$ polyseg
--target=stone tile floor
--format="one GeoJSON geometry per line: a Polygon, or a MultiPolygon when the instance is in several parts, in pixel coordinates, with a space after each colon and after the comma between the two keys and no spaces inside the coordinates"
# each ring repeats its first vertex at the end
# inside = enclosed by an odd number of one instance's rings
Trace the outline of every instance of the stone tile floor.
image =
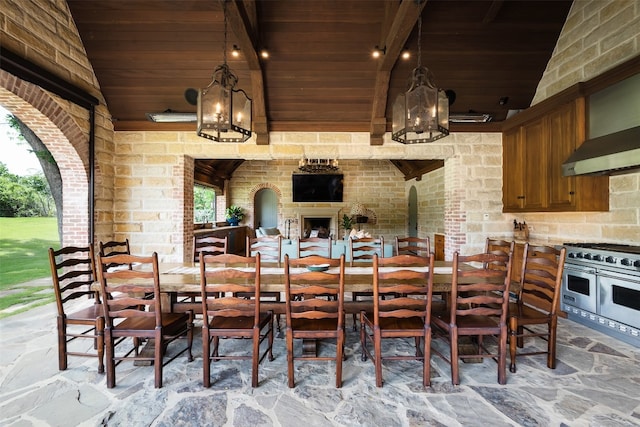
{"type": "MultiPolygon", "coordinates": [[[[559,325],[558,369],[547,370],[544,356],[520,357],[516,374],[508,373],[508,384],[502,387],[496,383],[496,365],[491,359],[479,364],[461,364],[461,386],[451,386],[448,365],[436,356],[432,356],[432,387],[422,389],[419,365],[415,362],[387,362],[384,366],[384,388],[375,388],[373,363],[361,361],[358,336],[349,327],[342,389],[334,388],[334,365],[330,362],[296,363],[297,387],[287,388],[285,341],[277,337],[274,347],[275,362],[264,361],[260,367],[260,387],[250,388],[249,361],[218,362],[212,365],[212,388],[202,388],[201,340],[199,330],[194,341],[194,362],[188,363],[182,355],[165,367],[163,389],[153,388],[153,367],[135,367],[128,361],[117,367],[117,387],[106,389],[104,375],[97,373],[95,359],[71,358],[68,371],[58,372],[54,304],[0,320],[0,426],[298,426],[304,423],[308,426],[487,426],[640,426],[640,350],[571,321],[561,319],[559,325]]],[[[242,340],[230,340],[229,346],[241,349],[247,344],[242,340]]],[[[393,345],[397,350],[412,351],[410,342],[393,345]]],[[[182,342],[170,345],[170,351],[177,351],[182,342]]],[[[332,345],[326,343],[321,351],[333,351],[332,345]]],[[[433,344],[442,349],[443,341],[433,344]]]]}

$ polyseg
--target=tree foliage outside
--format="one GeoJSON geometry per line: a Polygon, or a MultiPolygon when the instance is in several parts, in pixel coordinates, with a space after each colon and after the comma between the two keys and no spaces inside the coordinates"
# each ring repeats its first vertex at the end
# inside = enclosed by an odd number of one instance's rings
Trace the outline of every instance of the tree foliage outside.
{"type": "Polygon", "coordinates": [[[54,201],[50,191],[48,183],[43,173],[23,177],[10,173],[7,167],[4,163],[0,162],[0,217],[48,217],[57,215],[54,201]]]}
{"type": "Polygon", "coordinates": [[[211,188],[199,185],[195,185],[194,188],[194,222],[196,223],[215,222],[216,218],[215,211],[216,213],[215,201],[216,195],[215,191],[211,188]]]}

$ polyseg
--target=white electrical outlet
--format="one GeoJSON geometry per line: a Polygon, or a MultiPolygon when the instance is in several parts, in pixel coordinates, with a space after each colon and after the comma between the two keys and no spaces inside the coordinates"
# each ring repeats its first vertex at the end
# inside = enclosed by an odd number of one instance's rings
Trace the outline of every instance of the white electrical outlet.
{"type": "Polygon", "coordinates": [[[489,215],[488,213],[484,213],[483,216],[483,220],[489,220],[489,215]]]}

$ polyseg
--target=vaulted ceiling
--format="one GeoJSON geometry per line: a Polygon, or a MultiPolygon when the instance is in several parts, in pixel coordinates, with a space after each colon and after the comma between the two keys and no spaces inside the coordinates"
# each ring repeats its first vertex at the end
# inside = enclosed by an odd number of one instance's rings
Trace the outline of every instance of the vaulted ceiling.
{"type": "MultiPolygon", "coordinates": [[[[227,53],[227,61],[239,79],[238,87],[244,89],[253,100],[253,130],[258,144],[269,144],[268,131],[341,131],[370,132],[372,145],[382,144],[382,135],[391,128],[392,104],[399,93],[406,90],[409,76],[417,64],[418,39],[417,22],[422,16],[421,63],[433,72],[436,86],[456,92],[455,100],[450,106],[451,113],[486,113],[493,117],[488,124],[451,124],[451,131],[479,131],[500,129],[495,125],[506,119],[507,111],[528,108],[568,13],[572,1],[437,0],[227,0],[226,5],[228,32],[227,50],[239,47],[240,56],[236,58],[227,53]],[[386,53],[376,60],[370,55],[376,46],[384,49],[386,53]],[[405,48],[412,56],[405,61],[399,56],[405,48]],[[262,48],[269,51],[269,59],[258,56],[262,48]]],[[[99,1],[67,0],[117,130],[195,130],[195,123],[154,123],[147,120],[146,113],[166,111],[195,112],[196,107],[186,100],[186,89],[204,87],[210,83],[213,70],[223,62],[224,16],[221,0],[103,0],[99,1]]]]}

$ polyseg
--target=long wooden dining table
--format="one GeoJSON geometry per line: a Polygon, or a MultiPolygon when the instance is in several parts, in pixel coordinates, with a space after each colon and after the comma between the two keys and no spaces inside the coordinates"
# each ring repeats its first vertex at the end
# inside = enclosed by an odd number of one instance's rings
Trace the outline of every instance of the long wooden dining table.
{"type": "MultiPolygon", "coordinates": [[[[163,299],[162,303],[163,311],[170,311],[179,312],[192,309],[197,314],[202,314],[202,306],[201,302],[177,301],[177,295],[187,293],[197,294],[201,292],[200,277],[200,266],[196,263],[188,262],[186,263],[160,263],[160,288],[163,299]]],[[[372,291],[373,275],[373,268],[371,262],[345,267],[345,292],[355,292],[372,291]]],[[[284,267],[273,263],[262,263],[260,282],[261,291],[270,292],[285,292],[285,280],[284,267]]],[[[434,293],[450,292],[452,279],[452,261],[436,261],[434,268],[434,280],[433,289],[434,293]]],[[[348,313],[358,313],[362,310],[370,309],[372,305],[371,301],[354,301],[346,300],[344,310],[348,313]]],[[[277,314],[281,314],[285,312],[284,302],[261,301],[261,307],[265,310],[270,310],[277,314]]],[[[518,292],[517,284],[512,282],[511,292],[518,292]]],[[[100,285],[97,281],[91,289],[100,290],[100,285]]],[[[463,269],[473,269],[478,267],[465,264],[463,269]]],[[[113,283],[117,285],[117,281],[113,283]]]]}
{"type": "MultiPolygon", "coordinates": [[[[161,300],[162,311],[177,312],[183,312],[190,310],[197,314],[202,314],[202,303],[188,300],[178,301],[177,294],[197,294],[201,293],[200,274],[200,268],[198,263],[189,262],[185,263],[159,263],[161,300]]],[[[345,292],[355,292],[372,291],[373,277],[373,271],[372,262],[345,267],[345,292]]],[[[261,263],[260,288],[262,292],[285,292],[285,275],[283,266],[272,263],[261,263]]],[[[453,262],[449,261],[436,261],[434,267],[433,293],[446,293],[451,291],[453,262]]],[[[373,301],[361,300],[355,301],[345,300],[344,307],[346,313],[358,313],[363,310],[372,310],[373,301]]],[[[285,303],[273,301],[260,301],[261,310],[271,311],[275,314],[285,314],[285,303]]],[[[317,354],[317,340],[306,340],[303,344],[303,353],[310,356],[317,354]]],[[[510,292],[518,292],[518,284],[512,281],[510,292]]],[[[471,270],[477,267],[463,263],[461,269],[471,270]]],[[[92,286],[92,290],[100,290],[100,282],[95,282],[92,286]]],[[[111,285],[117,286],[119,280],[113,279],[111,285]]],[[[151,345],[143,351],[149,352],[153,351],[151,345]]],[[[129,284],[133,283],[141,285],[134,280],[125,281],[129,284]]],[[[415,267],[415,269],[428,269],[428,267],[415,267]]],[[[152,291],[151,283],[148,290],[152,291]]],[[[388,269],[394,267],[382,267],[388,269]]]]}

